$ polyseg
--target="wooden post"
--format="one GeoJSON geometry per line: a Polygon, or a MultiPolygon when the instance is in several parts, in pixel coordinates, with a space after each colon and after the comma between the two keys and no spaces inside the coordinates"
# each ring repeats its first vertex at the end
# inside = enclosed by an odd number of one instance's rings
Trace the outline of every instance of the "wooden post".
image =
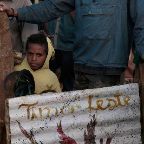
{"type": "Polygon", "coordinates": [[[4,140],[0,140],[0,144],[6,144],[6,139],[4,123],[5,122],[4,117],[5,119],[5,104],[6,96],[4,90],[4,80],[7,75],[13,71],[14,62],[12,49],[11,38],[10,32],[9,29],[9,20],[6,14],[7,13],[1,12],[0,15],[0,137],[4,140]]]}
{"type": "Polygon", "coordinates": [[[139,84],[140,94],[141,108],[141,119],[142,133],[142,141],[144,144],[144,62],[143,64],[139,64],[139,65],[136,69],[135,78],[135,82],[138,82],[139,84]]]}

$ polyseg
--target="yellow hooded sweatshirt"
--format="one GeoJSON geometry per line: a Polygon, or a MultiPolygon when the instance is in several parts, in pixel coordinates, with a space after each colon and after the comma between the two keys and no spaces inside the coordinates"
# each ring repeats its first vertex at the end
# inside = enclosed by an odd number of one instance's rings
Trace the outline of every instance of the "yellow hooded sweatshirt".
{"type": "Polygon", "coordinates": [[[50,58],[54,55],[54,49],[51,42],[49,38],[47,38],[48,44],[48,54],[44,64],[42,68],[38,70],[34,71],[31,69],[27,61],[27,58],[25,57],[22,63],[18,65],[17,64],[14,68],[15,71],[20,71],[24,69],[25,69],[29,70],[32,74],[34,78],[35,84],[35,93],[38,94],[42,93],[44,91],[50,91],[61,92],[60,84],[57,77],[49,68],[49,62],[50,58]]]}

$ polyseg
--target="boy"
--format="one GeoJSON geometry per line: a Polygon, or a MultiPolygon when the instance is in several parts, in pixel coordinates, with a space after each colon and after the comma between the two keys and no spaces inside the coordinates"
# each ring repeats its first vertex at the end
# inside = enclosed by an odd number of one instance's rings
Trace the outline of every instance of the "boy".
{"type": "Polygon", "coordinates": [[[38,94],[42,93],[44,91],[50,91],[61,92],[61,90],[59,82],[56,76],[49,68],[49,60],[50,58],[52,53],[50,54],[48,54],[49,50],[52,46],[49,40],[48,43],[46,37],[42,34],[34,34],[29,37],[28,37],[26,45],[26,56],[21,64],[15,66],[15,71],[20,71],[24,69],[29,70],[33,76],[34,77],[35,85],[35,93],[38,94]]]}

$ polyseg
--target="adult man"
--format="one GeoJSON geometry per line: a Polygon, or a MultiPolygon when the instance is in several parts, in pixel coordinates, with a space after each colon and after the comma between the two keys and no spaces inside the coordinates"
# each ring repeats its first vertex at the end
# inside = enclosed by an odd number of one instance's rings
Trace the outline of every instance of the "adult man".
{"type": "Polygon", "coordinates": [[[131,20],[134,25],[133,28],[133,33],[135,45],[136,50],[141,58],[144,58],[144,10],[143,8],[144,4],[144,0],[81,0],[45,0],[45,1],[33,6],[19,9],[16,11],[7,7],[5,4],[0,3],[0,11],[6,11],[8,15],[16,16],[19,20],[24,21],[35,23],[42,22],[47,22],[47,21],[58,17],[75,9],[76,29],[76,35],[74,52],[74,59],[77,83],[76,84],[76,89],[93,88],[98,87],[109,86],[114,85],[119,83],[119,79],[121,74],[127,65],[129,55],[130,47],[130,37],[128,37],[129,33],[129,11],[130,9],[131,20]]]}

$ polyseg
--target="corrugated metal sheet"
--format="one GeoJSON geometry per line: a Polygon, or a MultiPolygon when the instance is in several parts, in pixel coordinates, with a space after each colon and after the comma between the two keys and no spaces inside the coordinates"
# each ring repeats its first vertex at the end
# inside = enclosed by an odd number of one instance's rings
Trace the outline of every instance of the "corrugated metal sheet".
{"type": "Polygon", "coordinates": [[[35,95],[11,99],[8,100],[7,108],[9,111],[10,125],[10,129],[9,133],[11,142],[13,144],[58,144],[62,143],[69,144],[129,144],[141,144],[141,136],[140,113],[140,104],[138,89],[138,84],[131,84],[129,85],[117,86],[105,88],[86,90],[52,94],[35,95]]]}

